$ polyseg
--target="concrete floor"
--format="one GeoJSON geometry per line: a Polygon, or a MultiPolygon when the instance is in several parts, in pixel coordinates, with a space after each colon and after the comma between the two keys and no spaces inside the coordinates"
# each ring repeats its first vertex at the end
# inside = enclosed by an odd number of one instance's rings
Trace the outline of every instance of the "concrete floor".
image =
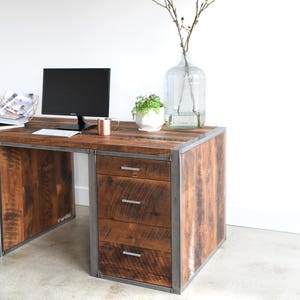
{"type": "Polygon", "coordinates": [[[105,299],[128,299],[132,300],[147,299],[182,299],[225,300],[229,299],[246,300],[254,299],[287,300],[300,299],[300,235],[229,226],[227,230],[227,240],[219,250],[200,272],[181,296],[173,295],[167,293],[91,277],[89,273],[89,252],[88,211],[87,207],[77,207],[77,218],[66,224],[8,254],[0,259],[0,300],[59,300],[78,299],[82,300],[105,299]]]}

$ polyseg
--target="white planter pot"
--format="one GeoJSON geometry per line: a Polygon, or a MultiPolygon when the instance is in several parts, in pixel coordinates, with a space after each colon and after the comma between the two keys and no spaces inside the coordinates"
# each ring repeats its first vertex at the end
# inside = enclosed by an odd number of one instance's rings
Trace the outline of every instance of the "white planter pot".
{"type": "Polygon", "coordinates": [[[159,113],[158,115],[155,111],[151,110],[144,116],[139,112],[137,112],[136,117],[136,123],[141,131],[159,131],[164,123],[164,108],[161,108],[159,113]]]}

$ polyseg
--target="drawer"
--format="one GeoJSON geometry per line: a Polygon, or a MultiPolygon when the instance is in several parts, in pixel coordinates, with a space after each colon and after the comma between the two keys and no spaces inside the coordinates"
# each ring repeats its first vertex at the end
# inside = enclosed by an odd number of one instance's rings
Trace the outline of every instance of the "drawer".
{"type": "Polygon", "coordinates": [[[147,159],[125,157],[105,156],[97,155],[97,173],[101,174],[131,177],[141,178],[145,178],[157,180],[161,180],[170,181],[170,162],[168,161],[147,159]]]}
{"type": "Polygon", "coordinates": [[[121,244],[125,244],[130,246],[137,247],[145,248],[165,252],[171,252],[171,229],[169,228],[151,226],[140,224],[134,223],[130,223],[98,218],[99,225],[99,243],[112,243],[117,242],[121,244]]]}
{"type": "Polygon", "coordinates": [[[170,182],[164,181],[159,181],[143,179],[135,179],[126,177],[97,175],[98,185],[98,216],[101,218],[105,218],[128,222],[133,222],[156,226],[170,227],[171,218],[170,197],[170,182]]]}
{"type": "Polygon", "coordinates": [[[171,268],[171,253],[148,249],[130,246],[130,245],[115,243],[101,243],[99,250],[99,270],[100,276],[103,275],[118,277],[131,280],[139,281],[162,286],[171,287],[172,283],[171,268]]]}

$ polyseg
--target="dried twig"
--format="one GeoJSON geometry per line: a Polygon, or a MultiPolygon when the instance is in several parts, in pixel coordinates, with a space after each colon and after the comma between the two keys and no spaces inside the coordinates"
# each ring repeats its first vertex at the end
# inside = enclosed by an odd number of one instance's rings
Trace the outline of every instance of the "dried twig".
{"type": "MultiPolygon", "coordinates": [[[[189,50],[189,45],[192,33],[198,23],[201,13],[212,4],[216,0],[204,0],[199,6],[199,0],[196,0],[195,7],[195,15],[191,26],[186,26],[184,22],[184,17],[178,18],[177,10],[174,4],[173,0],[151,0],[156,4],[162,7],[167,10],[172,20],[176,26],[180,41],[180,45],[182,52],[185,64],[185,74],[183,78],[183,85],[184,87],[184,82],[188,82],[193,108],[193,113],[197,116],[198,124],[199,128],[201,123],[200,117],[200,113],[196,109],[196,103],[194,93],[192,86],[192,78],[190,75],[190,67],[189,63],[187,59],[187,54],[189,50]],[[186,37],[184,34],[185,31],[186,37]]],[[[180,97],[177,109],[177,113],[180,114],[183,97],[183,88],[182,93],[180,97]]]]}
{"type": "Polygon", "coordinates": [[[172,20],[175,24],[177,29],[180,40],[180,46],[182,49],[183,54],[185,57],[189,49],[189,45],[191,36],[193,31],[199,20],[199,18],[202,12],[212,4],[215,0],[204,0],[199,6],[199,0],[196,0],[195,9],[195,15],[192,23],[191,26],[186,26],[184,23],[184,17],[178,18],[177,11],[175,6],[173,0],[166,0],[160,1],[156,0],[152,0],[154,3],[166,9],[168,12],[172,20]],[[187,35],[186,34],[186,39],[184,36],[183,31],[185,31],[187,35]]]}

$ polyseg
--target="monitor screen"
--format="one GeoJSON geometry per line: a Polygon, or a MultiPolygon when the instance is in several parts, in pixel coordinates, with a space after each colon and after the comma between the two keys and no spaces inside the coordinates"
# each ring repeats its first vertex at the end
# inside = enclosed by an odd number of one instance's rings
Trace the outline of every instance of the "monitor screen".
{"type": "Polygon", "coordinates": [[[109,117],[109,103],[110,81],[110,68],[81,68],[53,69],[44,69],[43,82],[42,113],[44,114],[57,115],[66,115],[77,116],[79,129],[73,126],[63,129],[69,129],[82,130],[86,128],[83,118],[84,116],[99,117],[109,117]]]}

